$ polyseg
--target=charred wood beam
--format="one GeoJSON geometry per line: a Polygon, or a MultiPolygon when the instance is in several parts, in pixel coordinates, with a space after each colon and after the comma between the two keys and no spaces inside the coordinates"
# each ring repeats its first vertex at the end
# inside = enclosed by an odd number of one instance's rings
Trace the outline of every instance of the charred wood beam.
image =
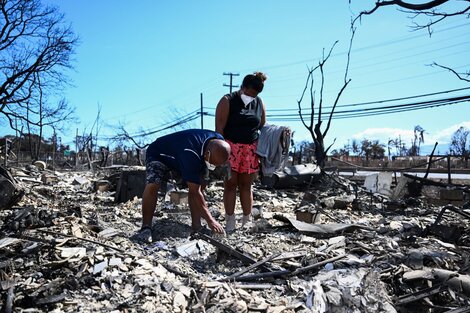
{"type": "Polygon", "coordinates": [[[420,300],[442,292],[448,289],[441,284],[440,284],[417,292],[399,297],[397,301],[396,300],[395,305],[400,306],[402,306],[410,303],[415,302],[420,300]]]}
{"type": "Polygon", "coordinates": [[[270,278],[281,277],[289,275],[292,272],[288,270],[278,270],[280,271],[267,272],[259,273],[248,275],[241,276],[236,278],[236,281],[252,281],[260,279],[270,278]]]}
{"type": "Polygon", "coordinates": [[[469,313],[470,311],[470,306],[467,306],[463,307],[457,308],[447,311],[445,312],[447,313],[469,313]]]}
{"type": "Polygon", "coordinates": [[[432,224],[424,229],[422,233],[422,236],[428,236],[436,227],[441,221],[445,212],[445,211],[449,210],[453,212],[461,215],[466,218],[470,220],[470,214],[467,213],[457,207],[456,207],[452,205],[448,205],[444,207],[443,207],[437,216],[433,224],[432,224]]]}
{"type": "Polygon", "coordinates": [[[236,278],[268,262],[281,255],[281,253],[277,253],[269,256],[247,267],[246,268],[226,277],[219,280],[220,281],[227,281],[236,280],[236,278]]]}
{"type": "MultiPolygon", "coordinates": [[[[446,159],[448,159],[448,156],[443,156],[433,160],[430,159],[429,161],[420,163],[415,165],[411,167],[401,168],[393,168],[382,170],[387,172],[388,171],[399,172],[403,171],[414,170],[424,166],[429,166],[429,165],[440,161],[446,159]]],[[[348,165],[356,169],[357,170],[369,170],[373,169],[374,171],[381,170],[381,168],[373,168],[364,166],[360,166],[334,157],[332,157],[332,160],[348,165]]],[[[335,169],[338,167],[334,167],[330,168],[326,168],[323,170],[330,170],[335,169]]]]}
{"type": "Polygon", "coordinates": [[[295,276],[300,274],[311,270],[316,269],[325,265],[328,263],[331,263],[337,261],[346,257],[347,255],[348,254],[344,254],[331,258],[309,265],[305,267],[299,268],[292,272],[291,276],[295,276]]]}
{"type": "MultiPolygon", "coordinates": [[[[259,290],[263,290],[270,289],[274,286],[271,284],[259,284],[239,283],[235,283],[230,285],[237,289],[242,289],[259,290]]],[[[207,288],[215,288],[221,286],[226,283],[220,282],[205,282],[203,286],[207,288]]]]}
{"type": "Polygon", "coordinates": [[[345,254],[334,257],[325,260],[296,270],[292,272],[289,270],[283,270],[270,272],[260,273],[249,275],[240,276],[235,278],[236,281],[251,281],[260,279],[280,277],[289,276],[295,276],[320,267],[328,263],[334,262],[348,256],[345,254]]]}
{"type": "Polygon", "coordinates": [[[442,216],[446,210],[449,210],[453,212],[461,215],[467,218],[468,219],[470,219],[470,214],[467,213],[463,211],[457,207],[452,205],[446,205],[441,211],[436,219],[435,224],[439,223],[442,218],[442,216]]]}
{"type": "Polygon", "coordinates": [[[427,177],[429,173],[432,162],[432,159],[436,148],[438,144],[438,142],[436,142],[432,151],[429,157],[429,160],[425,175],[424,174],[424,178],[428,178],[427,177]]]}
{"type": "Polygon", "coordinates": [[[115,250],[124,254],[130,254],[124,250],[110,245],[93,240],[74,236],[46,230],[40,229],[35,229],[32,231],[35,231],[44,233],[52,235],[75,239],[88,242],[102,246],[108,248],[115,250]]]}
{"type": "Polygon", "coordinates": [[[246,264],[253,264],[257,263],[257,261],[251,257],[236,250],[230,247],[211,237],[199,232],[198,232],[191,236],[195,239],[201,239],[213,245],[222,251],[232,256],[237,258],[246,264]]]}
{"type": "Polygon", "coordinates": [[[453,187],[453,188],[461,190],[467,193],[470,193],[470,189],[464,185],[448,184],[443,183],[424,178],[405,173],[403,173],[403,176],[412,179],[423,183],[428,185],[432,185],[442,187],[453,187]]]}
{"type": "Polygon", "coordinates": [[[303,257],[307,255],[307,251],[305,250],[303,251],[287,252],[283,253],[278,256],[273,258],[272,261],[279,261],[283,260],[296,258],[303,257]]]}

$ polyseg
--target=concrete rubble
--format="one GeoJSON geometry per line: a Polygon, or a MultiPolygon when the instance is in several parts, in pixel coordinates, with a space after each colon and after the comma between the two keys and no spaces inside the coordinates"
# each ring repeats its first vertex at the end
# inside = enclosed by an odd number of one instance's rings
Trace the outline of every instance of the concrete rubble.
{"type": "MultiPolygon", "coordinates": [[[[379,194],[382,185],[371,192],[371,181],[366,189],[339,176],[326,174],[314,182],[284,189],[272,189],[255,184],[253,221],[227,236],[211,236],[203,232],[191,236],[189,210],[181,195],[165,197],[165,202],[159,201],[154,223],[153,244],[143,244],[131,241],[129,237],[139,229],[141,218],[141,199],[136,197],[124,202],[116,202],[116,178],[120,176],[119,168],[88,172],[57,172],[38,167],[10,168],[16,186],[22,197],[0,211],[0,312],[313,312],[470,312],[470,208],[467,187],[448,188],[462,192],[444,191],[442,186],[423,186],[423,194],[435,194],[441,202],[436,204],[425,196],[409,197],[401,190],[403,196],[390,198],[391,190],[379,194]],[[452,198],[442,202],[442,193],[452,198]]],[[[211,211],[223,225],[222,182],[214,180],[204,192],[211,211]]],[[[398,183],[396,188],[406,188],[406,184],[398,183]]]]}

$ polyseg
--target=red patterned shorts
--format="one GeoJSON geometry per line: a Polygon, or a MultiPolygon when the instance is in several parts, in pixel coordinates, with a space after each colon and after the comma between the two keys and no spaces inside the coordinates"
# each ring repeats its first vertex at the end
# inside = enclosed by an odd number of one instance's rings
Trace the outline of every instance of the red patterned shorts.
{"type": "Polygon", "coordinates": [[[229,158],[232,170],[239,173],[246,173],[250,174],[255,173],[259,171],[259,158],[256,153],[257,147],[257,142],[250,144],[233,143],[228,140],[226,140],[229,144],[231,148],[231,154],[229,158]]]}

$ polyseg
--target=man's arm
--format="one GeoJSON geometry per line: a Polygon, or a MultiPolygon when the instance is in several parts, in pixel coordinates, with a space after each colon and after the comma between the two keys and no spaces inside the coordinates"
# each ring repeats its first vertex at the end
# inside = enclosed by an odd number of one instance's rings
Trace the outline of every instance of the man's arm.
{"type": "Polygon", "coordinates": [[[197,230],[201,227],[200,218],[204,218],[209,226],[213,232],[218,233],[224,233],[223,227],[218,223],[216,221],[209,212],[208,207],[201,189],[201,185],[189,182],[187,184],[189,189],[188,200],[190,208],[192,220],[192,226],[193,230],[197,230]]]}

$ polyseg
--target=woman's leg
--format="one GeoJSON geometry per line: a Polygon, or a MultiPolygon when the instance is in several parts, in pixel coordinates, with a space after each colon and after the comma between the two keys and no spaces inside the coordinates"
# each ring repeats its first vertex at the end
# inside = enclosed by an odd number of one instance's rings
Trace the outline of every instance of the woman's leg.
{"type": "Polygon", "coordinates": [[[230,179],[225,181],[224,184],[224,197],[223,195],[225,211],[227,215],[233,215],[235,210],[236,200],[237,187],[238,177],[238,173],[234,171],[231,172],[231,177],[230,179]]]}
{"type": "Polygon", "coordinates": [[[244,216],[249,216],[251,213],[253,204],[253,200],[252,185],[254,177],[255,174],[242,173],[244,174],[239,173],[238,176],[238,185],[240,193],[240,200],[244,216]]]}
{"type": "Polygon", "coordinates": [[[236,227],[235,210],[236,200],[238,173],[233,171],[232,171],[230,179],[225,181],[224,188],[224,205],[226,214],[225,215],[226,222],[225,229],[228,232],[234,231],[236,227]]]}
{"type": "Polygon", "coordinates": [[[235,211],[235,204],[237,200],[237,187],[238,175],[240,175],[236,172],[232,171],[232,177],[230,177],[230,179],[225,181],[224,186],[224,203],[225,211],[228,215],[232,215],[235,211]]]}

